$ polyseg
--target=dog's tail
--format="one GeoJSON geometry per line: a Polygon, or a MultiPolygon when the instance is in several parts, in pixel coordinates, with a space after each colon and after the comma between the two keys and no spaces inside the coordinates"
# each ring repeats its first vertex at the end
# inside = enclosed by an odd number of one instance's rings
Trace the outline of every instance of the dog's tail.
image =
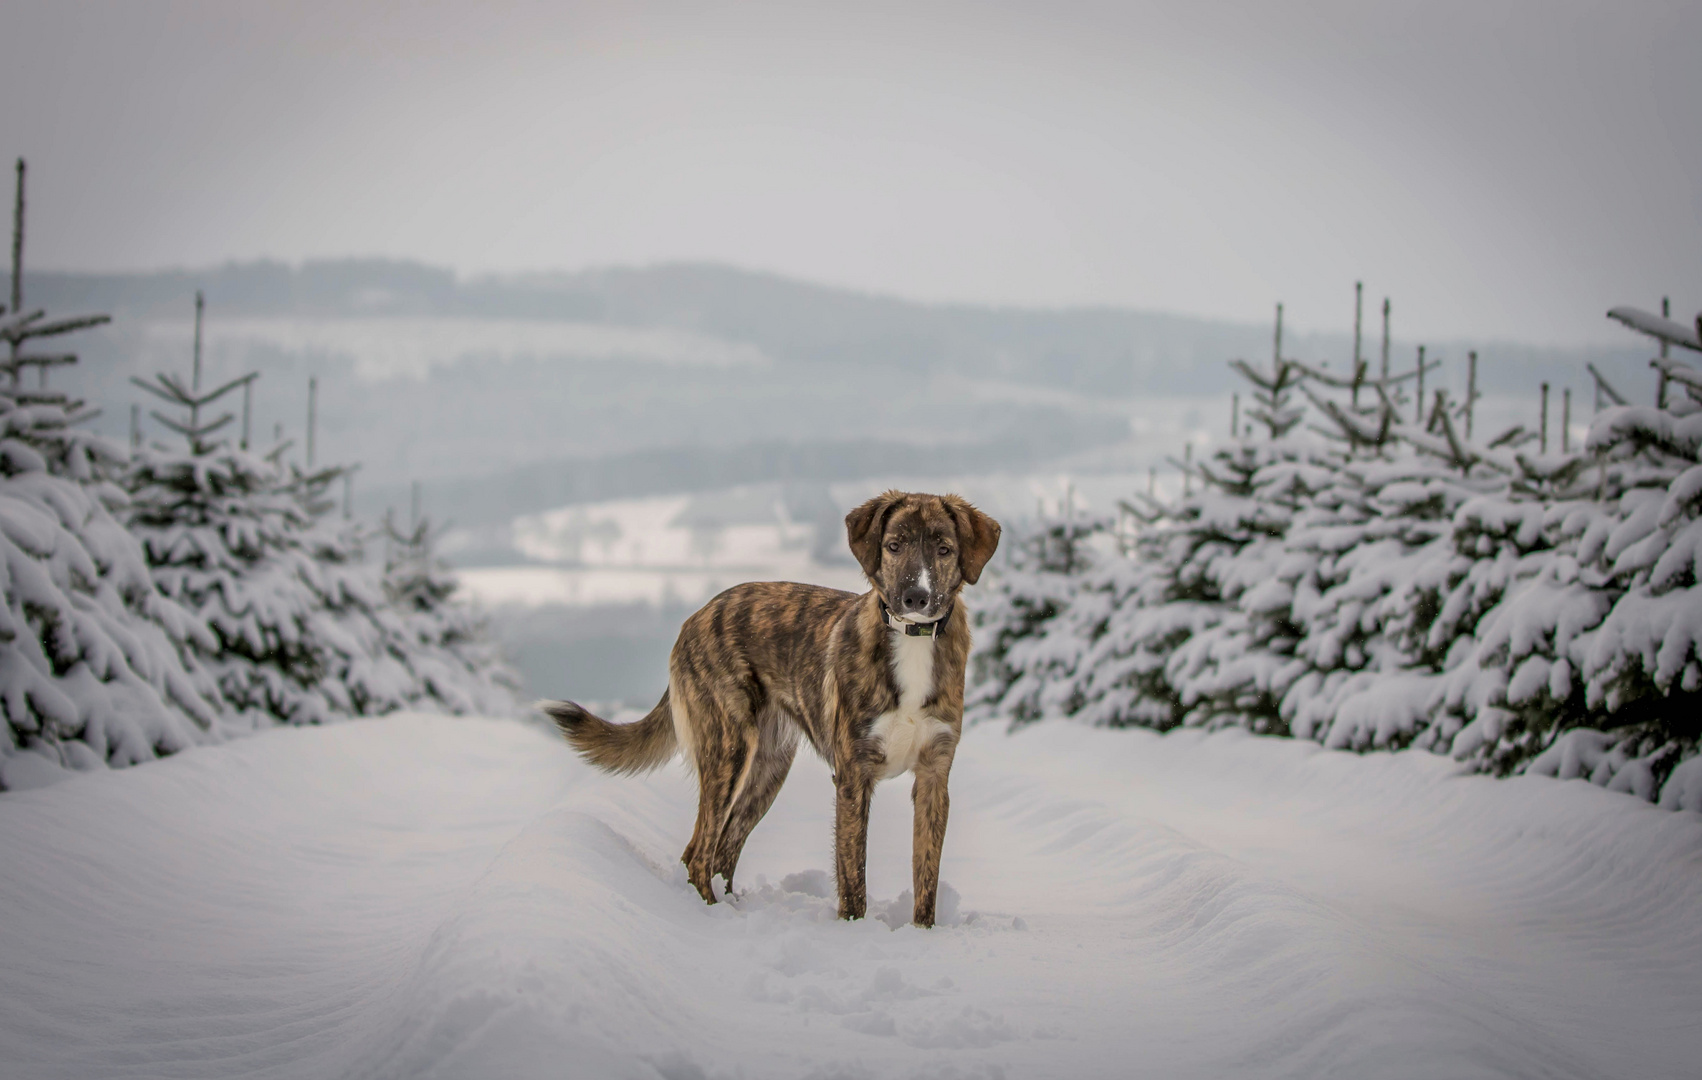
{"type": "Polygon", "coordinates": [[[660,701],[641,721],[616,725],[593,714],[572,701],[541,701],[535,706],[551,717],[569,742],[583,758],[605,771],[618,774],[634,774],[649,771],[667,762],[676,752],[676,738],[669,693],[665,690],[660,701]]]}

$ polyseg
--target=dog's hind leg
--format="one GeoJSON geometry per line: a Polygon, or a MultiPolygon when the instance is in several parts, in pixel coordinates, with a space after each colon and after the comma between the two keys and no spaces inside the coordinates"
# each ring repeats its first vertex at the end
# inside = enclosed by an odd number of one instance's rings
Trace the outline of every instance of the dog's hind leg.
{"type": "Polygon", "coordinates": [[[783,785],[796,754],[797,736],[795,731],[780,729],[777,724],[765,724],[747,780],[733,805],[732,812],[722,833],[716,871],[722,876],[729,894],[733,888],[733,875],[749,834],[768,811],[783,785]]]}
{"type": "Polygon", "coordinates": [[[706,902],[712,904],[716,902],[711,880],[716,870],[716,857],[738,774],[724,767],[732,763],[723,759],[709,762],[700,759],[698,772],[699,784],[699,803],[693,835],[681,858],[688,870],[688,878],[706,902]]]}
{"type": "Polygon", "coordinates": [[[743,717],[729,716],[729,711],[702,699],[692,708],[699,784],[699,804],[693,836],[682,856],[690,881],[707,903],[716,903],[711,880],[717,871],[722,838],[741,790],[748,782],[759,742],[756,724],[743,717]]]}

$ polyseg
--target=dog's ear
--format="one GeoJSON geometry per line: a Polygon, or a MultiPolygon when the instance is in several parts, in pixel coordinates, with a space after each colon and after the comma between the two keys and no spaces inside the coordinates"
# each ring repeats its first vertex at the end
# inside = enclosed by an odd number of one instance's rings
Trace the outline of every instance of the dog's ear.
{"type": "Polygon", "coordinates": [[[963,581],[972,585],[977,582],[982,571],[997,549],[1002,529],[998,522],[955,494],[942,496],[942,501],[953,518],[957,530],[960,568],[963,581]]]}
{"type": "Polygon", "coordinates": [[[885,522],[890,512],[906,496],[895,490],[889,490],[852,510],[845,518],[849,547],[866,575],[872,579],[880,565],[885,522]]]}

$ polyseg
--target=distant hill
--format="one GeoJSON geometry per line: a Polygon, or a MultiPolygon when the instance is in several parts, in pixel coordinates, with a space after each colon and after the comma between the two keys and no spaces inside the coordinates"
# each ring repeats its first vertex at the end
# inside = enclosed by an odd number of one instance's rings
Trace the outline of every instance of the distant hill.
{"type": "MultiPolygon", "coordinates": [[[[1145,311],[1107,308],[1035,309],[916,303],[718,265],[688,264],[462,279],[449,270],[416,263],[381,260],[338,260],[288,264],[264,262],[129,274],[41,273],[26,277],[28,299],[56,311],[97,310],[134,320],[183,317],[193,291],[203,289],[216,316],[297,316],[329,319],[384,316],[543,320],[681,329],[754,345],[779,361],[954,373],[1101,394],[1206,393],[1223,386],[1223,362],[1231,357],[1266,358],[1271,352],[1271,327],[1145,311]]],[[[1431,353],[1457,358],[1476,348],[1487,389],[1523,390],[1534,377],[1560,377],[1581,370],[1585,360],[1611,364],[1642,359],[1643,347],[1628,336],[1625,348],[1564,350],[1501,342],[1430,342],[1431,353]]],[[[1344,365],[1352,347],[1348,334],[1289,334],[1284,353],[1344,365]]],[[[1413,343],[1399,337],[1394,348],[1397,363],[1411,364],[1413,343]]],[[[1363,353],[1375,357],[1379,330],[1369,317],[1363,353]]]]}

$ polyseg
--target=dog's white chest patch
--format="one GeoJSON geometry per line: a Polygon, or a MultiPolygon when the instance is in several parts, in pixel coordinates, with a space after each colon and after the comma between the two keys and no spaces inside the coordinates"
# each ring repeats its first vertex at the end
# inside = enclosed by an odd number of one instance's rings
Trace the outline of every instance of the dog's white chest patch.
{"type": "Polygon", "coordinates": [[[934,639],[930,636],[911,636],[890,631],[891,661],[901,700],[895,709],[876,718],[871,734],[881,747],[885,758],[885,768],[881,779],[893,778],[913,769],[921,750],[942,731],[949,730],[944,723],[922,712],[923,703],[932,695],[934,687],[934,639]]]}

